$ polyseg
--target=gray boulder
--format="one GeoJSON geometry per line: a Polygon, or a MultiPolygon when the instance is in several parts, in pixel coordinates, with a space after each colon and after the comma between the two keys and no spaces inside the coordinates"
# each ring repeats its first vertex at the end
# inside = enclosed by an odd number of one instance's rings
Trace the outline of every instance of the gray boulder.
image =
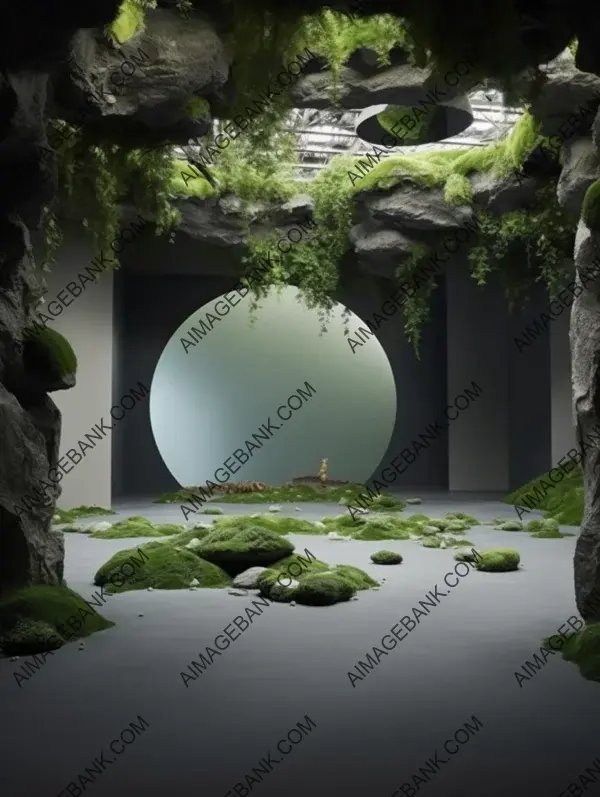
{"type": "Polygon", "coordinates": [[[233,585],[235,588],[246,589],[254,589],[258,588],[258,583],[257,585],[258,577],[268,568],[256,566],[258,567],[252,567],[244,571],[236,576],[233,581],[233,585]]]}

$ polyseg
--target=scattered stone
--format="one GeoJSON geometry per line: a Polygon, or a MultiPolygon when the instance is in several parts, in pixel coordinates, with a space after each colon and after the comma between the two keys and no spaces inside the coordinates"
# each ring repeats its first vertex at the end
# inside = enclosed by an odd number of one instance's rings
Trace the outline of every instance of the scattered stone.
{"type": "Polygon", "coordinates": [[[261,513],[254,513],[250,515],[250,518],[255,519],[261,517],[261,513]]]}
{"type": "Polygon", "coordinates": [[[327,534],[328,539],[335,540],[347,541],[351,540],[351,537],[349,536],[340,535],[340,534],[334,531],[332,531],[327,534]]]}
{"type": "Polygon", "coordinates": [[[343,497],[339,500],[338,504],[342,505],[347,506],[348,502],[349,499],[343,497]]]}
{"type": "Polygon", "coordinates": [[[374,587],[373,586],[372,591],[379,591],[380,589],[380,587],[374,587]]]}
{"type": "Polygon", "coordinates": [[[199,579],[193,578],[189,585],[191,587],[196,587],[200,585],[200,582],[197,580],[199,579]]]}
{"type": "Polygon", "coordinates": [[[191,587],[190,586],[189,591],[196,591],[196,587],[191,587]]]}
{"type": "Polygon", "coordinates": [[[358,597],[355,596],[350,599],[352,601],[358,601],[358,597]]]}
{"type": "Polygon", "coordinates": [[[212,524],[208,524],[200,522],[201,523],[197,523],[193,524],[192,528],[195,530],[207,530],[212,528],[212,524]]]}
{"type": "Polygon", "coordinates": [[[185,547],[185,549],[190,550],[194,550],[201,546],[201,540],[197,538],[193,538],[185,547]]]}
{"type": "Polygon", "coordinates": [[[291,579],[291,583],[289,584],[285,584],[285,585],[278,582],[277,586],[282,588],[283,589],[294,589],[299,586],[299,582],[297,580],[291,579]]]}
{"type": "Polygon", "coordinates": [[[440,549],[446,549],[447,547],[446,542],[442,540],[440,544],[440,549]]]}
{"type": "Polygon", "coordinates": [[[152,587],[148,587],[147,590],[148,591],[153,591],[153,588],[152,587]]]}
{"type": "Polygon", "coordinates": [[[316,527],[321,528],[326,528],[326,526],[323,522],[319,521],[315,521],[314,524],[316,527]]]}
{"type": "Polygon", "coordinates": [[[294,601],[290,601],[289,605],[292,606],[296,606],[296,602],[294,601]]]}
{"type": "Polygon", "coordinates": [[[77,648],[78,652],[80,652],[84,650],[84,648],[83,647],[79,647],[77,648]]]}
{"type": "Polygon", "coordinates": [[[18,656],[14,656],[10,658],[11,663],[16,661],[20,659],[19,658],[18,656]]]}
{"type": "Polygon", "coordinates": [[[258,587],[257,583],[259,577],[267,568],[259,566],[252,567],[240,573],[234,578],[233,583],[234,588],[245,589],[257,589],[258,587]]]}
{"type": "Polygon", "coordinates": [[[409,505],[415,505],[422,504],[422,499],[417,497],[418,498],[409,498],[403,499],[404,502],[409,505]]]}
{"type": "Polygon", "coordinates": [[[144,617],[144,614],[143,613],[139,613],[138,616],[138,617],[142,618],[140,617],[144,617]]]}
{"type": "Polygon", "coordinates": [[[299,507],[295,507],[295,511],[297,512],[301,512],[303,510],[299,507]]]}
{"type": "Polygon", "coordinates": [[[238,590],[229,590],[228,593],[229,595],[236,596],[244,597],[248,594],[247,593],[246,591],[238,590]]]}
{"type": "Polygon", "coordinates": [[[111,528],[113,524],[105,521],[103,522],[99,522],[95,523],[88,527],[88,531],[93,532],[100,532],[105,531],[111,528]]]}
{"type": "Polygon", "coordinates": [[[276,505],[271,505],[268,510],[269,512],[273,512],[273,513],[282,511],[281,510],[281,507],[276,505]]]}

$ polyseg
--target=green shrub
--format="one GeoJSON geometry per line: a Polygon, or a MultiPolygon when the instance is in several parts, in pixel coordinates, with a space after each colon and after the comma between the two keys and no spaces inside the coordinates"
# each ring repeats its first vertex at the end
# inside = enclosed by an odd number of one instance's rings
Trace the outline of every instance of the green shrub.
{"type": "Polygon", "coordinates": [[[370,557],[371,561],[376,564],[389,565],[399,564],[403,561],[403,557],[398,553],[386,550],[381,550],[373,553],[370,557]]]}
{"type": "Polygon", "coordinates": [[[479,553],[479,558],[476,559],[476,568],[481,571],[492,572],[505,572],[518,570],[520,562],[520,555],[515,549],[489,549],[479,553]]]}
{"type": "Polygon", "coordinates": [[[145,589],[151,587],[155,589],[186,589],[193,579],[198,579],[200,587],[224,587],[231,583],[231,579],[221,568],[202,559],[195,553],[185,550],[178,550],[170,543],[151,542],[134,549],[119,551],[97,570],[94,580],[95,585],[106,586],[109,593],[145,589]],[[131,563],[132,556],[142,550],[148,558],[139,563],[137,559],[134,571],[130,576],[119,569],[127,562],[131,563]],[[111,575],[117,575],[122,584],[116,586],[111,580],[111,575]]]}
{"type": "Polygon", "coordinates": [[[600,232],[600,177],[589,186],[585,194],[582,205],[582,210],[581,215],[584,222],[589,229],[596,232],[600,232]]]}
{"type": "Polygon", "coordinates": [[[0,635],[4,652],[8,655],[23,653],[35,653],[59,648],[65,640],[89,636],[93,633],[112,627],[114,623],[107,620],[87,605],[82,597],[67,587],[45,586],[35,586],[20,589],[10,594],[0,602],[0,635]],[[82,626],[75,632],[68,623],[69,618],[76,618],[82,626]],[[62,633],[57,629],[62,626],[62,633]]]}
{"type": "Polygon", "coordinates": [[[37,327],[26,331],[25,336],[24,358],[36,364],[39,368],[44,369],[55,378],[62,378],[77,372],[77,358],[71,345],[67,339],[54,329],[37,327]]]}
{"type": "Polygon", "coordinates": [[[253,566],[267,566],[291,554],[294,550],[294,545],[279,534],[258,526],[252,526],[244,529],[235,528],[219,527],[212,531],[201,541],[201,546],[196,550],[199,556],[221,567],[233,576],[253,566]]]}

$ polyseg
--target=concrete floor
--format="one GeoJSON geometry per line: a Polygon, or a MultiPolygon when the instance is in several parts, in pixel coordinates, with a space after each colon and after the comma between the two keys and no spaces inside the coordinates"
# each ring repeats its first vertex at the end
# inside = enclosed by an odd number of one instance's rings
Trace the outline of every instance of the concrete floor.
{"type": "MultiPolygon", "coordinates": [[[[571,562],[576,539],[536,540],[527,535],[477,527],[467,534],[479,547],[514,546],[521,552],[522,570],[508,574],[469,573],[451,590],[442,581],[454,565],[452,550],[428,550],[411,541],[340,542],[321,537],[291,536],[300,552],[307,548],[325,562],[354,564],[386,582],[379,592],[359,593],[359,601],[323,608],[271,604],[207,670],[185,686],[180,674],[251,601],[219,590],[133,592],[108,597],[102,613],[118,625],[87,639],[82,653],[73,642],[57,652],[19,688],[13,674],[23,662],[0,661],[0,704],[2,708],[0,770],[4,797],[78,797],[78,788],[97,797],[188,795],[290,797],[333,794],[351,797],[425,794],[431,797],[503,797],[507,794],[559,796],[600,753],[596,724],[600,685],[586,681],[556,654],[528,681],[519,686],[514,674],[575,611],[571,562]],[[347,674],[434,585],[448,594],[363,680],[352,686],[347,674]],[[151,726],[119,756],[109,752],[109,743],[140,714],[151,726]],[[307,714],[316,726],[287,756],[276,752],[276,744],[307,714]],[[481,729],[452,756],[443,752],[443,744],[475,714],[481,729]],[[448,761],[418,787],[398,791],[436,752],[448,761]],[[405,560],[399,567],[376,567],[368,556],[381,547],[401,552],[405,560]],[[269,753],[281,760],[250,789],[244,777],[269,753]],[[87,783],[77,779],[102,751],[114,761],[87,783]],[[80,784],[65,792],[68,783],[80,784]]],[[[82,535],[66,534],[66,577],[70,587],[89,598],[94,571],[115,551],[141,544],[144,540],[95,540],[82,535]]],[[[421,492],[424,503],[409,510],[437,516],[449,510],[470,512],[482,520],[515,516],[512,507],[471,496],[421,492]]],[[[139,513],[155,520],[183,520],[179,506],[129,502],[119,506],[119,518],[139,513]]],[[[285,514],[314,519],[341,511],[337,505],[325,504],[296,511],[283,504],[285,514]]],[[[260,505],[221,505],[227,514],[260,511],[260,505]]],[[[582,793],[600,794],[600,777],[582,793]]],[[[197,514],[189,519],[212,520],[197,514]]]]}

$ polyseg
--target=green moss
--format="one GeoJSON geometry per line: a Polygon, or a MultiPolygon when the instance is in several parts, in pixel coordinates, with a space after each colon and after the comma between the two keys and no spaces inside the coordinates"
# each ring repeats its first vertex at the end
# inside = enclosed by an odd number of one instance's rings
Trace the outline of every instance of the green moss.
{"type": "Polygon", "coordinates": [[[168,191],[175,196],[202,198],[207,198],[216,195],[216,190],[204,176],[187,161],[176,158],[173,162],[173,169],[171,178],[168,187],[168,191]]]}
{"type": "Polygon", "coordinates": [[[358,526],[356,524],[351,530],[351,535],[355,540],[370,541],[375,541],[391,539],[398,540],[406,540],[416,533],[415,527],[403,519],[387,518],[368,518],[365,523],[358,526]]]}
{"type": "Polygon", "coordinates": [[[347,582],[357,590],[365,590],[379,585],[377,581],[372,578],[362,570],[356,567],[349,565],[337,565],[332,569],[334,574],[347,582]]]}
{"type": "Polygon", "coordinates": [[[436,528],[441,531],[446,530],[448,526],[451,521],[446,518],[430,518],[426,520],[428,525],[436,528]]]}
{"type": "Polygon", "coordinates": [[[34,653],[61,647],[50,635],[49,628],[55,633],[59,640],[86,637],[93,633],[112,627],[114,623],[107,620],[88,606],[82,597],[68,587],[42,586],[23,588],[12,593],[0,602],[0,635],[5,653],[17,653],[16,648],[21,647],[21,652],[34,653]],[[69,618],[76,618],[82,624],[76,632],[68,624],[69,618]],[[8,642],[4,642],[8,634],[8,642]]]}
{"type": "Polygon", "coordinates": [[[278,575],[283,574],[296,580],[301,578],[308,573],[324,572],[330,570],[330,565],[320,560],[312,558],[295,553],[284,557],[284,558],[269,566],[267,570],[278,575]],[[289,572],[290,565],[294,567],[294,572],[298,567],[302,567],[302,572],[298,575],[293,575],[289,572]],[[299,557],[303,557],[301,561],[299,557]]]}
{"type": "Polygon", "coordinates": [[[193,539],[202,540],[210,533],[211,529],[193,528],[178,533],[169,537],[169,539],[164,541],[164,543],[176,547],[185,548],[193,539]]]}
{"type": "Polygon", "coordinates": [[[441,548],[441,540],[436,536],[428,536],[423,539],[422,542],[423,547],[428,548],[441,548]]]}
{"type": "Polygon", "coordinates": [[[356,588],[347,579],[335,574],[310,574],[301,580],[298,586],[293,592],[293,598],[296,602],[304,605],[317,606],[333,605],[339,602],[349,601],[356,592],[356,588]]]}
{"type": "Polygon", "coordinates": [[[198,496],[197,487],[187,487],[174,491],[170,491],[162,494],[153,500],[153,503],[184,503],[191,500],[195,495],[198,496]]]}
{"type": "Polygon", "coordinates": [[[407,505],[402,502],[397,501],[394,496],[387,494],[380,494],[371,502],[379,508],[389,509],[397,507],[399,503],[403,503],[403,507],[407,505]]]}
{"type": "Polygon", "coordinates": [[[153,524],[145,518],[139,517],[132,517],[114,524],[111,528],[103,531],[96,531],[91,533],[89,537],[105,539],[112,539],[142,537],[160,537],[180,534],[183,528],[181,524],[153,524]]]}
{"type": "Polygon", "coordinates": [[[339,503],[341,498],[346,498],[351,502],[355,501],[358,494],[366,492],[364,486],[350,483],[342,486],[322,488],[304,484],[288,484],[278,487],[271,487],[259,493],[231,493],[213,498],[221,503],[266,503],[270,504],[312,502],[326,502],[339,503]]]}
{"type": "Polygon", "coordinates": [[[231,579],[221,568],[202,559],[191,551],[179,550],[169,543],[151,542],[134,549],[119,551],[97,570],[94,580],[95,585],[104,586],[112,593],[151,588],[158,589],[187,589],[193,579],[197,579],[202,587],[224,587],[231,583],[231,579]],[[127,576],[119,570],[125,563],[129,562],[138,551],[143,552],[147,559],[137,559],[133,574],[127,576]],[[115,574],[125,582],[118,587],[110,581],[115,574]]]}
{"type": "Polygon", "coordinates": [[[205,559],[218,565],[229,573],[234,575],[254,566],[267,566],[291,554],[294,550],[294,545],[279,534],[258,526],[251,526],[243,529],[222,527],[213,530],[201,541],[201,545],[197,550],[198,555],[205,559]]]}
{"type": "Polygon", "coordinates": [[[600,623],[593,623],[586,626],[576,634],[566,640],[561,652],[565,660],[577,664],[581,675],[588,680],[600,681],[600,623]]]}
{"type": "Polygon", "coordinates": [[[399,564],[403,561],[403,557],[398,553],[386,550],[381,550],[373,553],[370,557],[371,561],[376,564],[389,565],[399,564]]]}
{"type": "Polygon", "coordinates": [[[479,525],[480,521],[476,518],[466,513],[460,512],[449,512],[444,515],[446,519],[461,521],[468,526],[475,525],[479,525]]]}
{"type": "Polygon", "coordinates": [[[380,125],[389,133],[396,136],[406,143],[422,143],[424,137],[426,133],[430,119],[430,115],[426,114],[423,119],[416,120],[412,107],[398,106],[389,106],[377,115],[377,119],[380,125]],[[414,122],[414,127],[409,130],[401,120],[406,117],[414,122]],[[396,132],[392,129],[396,127],[396,132]]]}
{"type": "Polygon", "coordinates": [[[460,520],[450,520],[447,527],[446,527],[445,531],[450,532],[460,532],[465,531],[470,528],[469,524],[464,521],[460,520]]]}
{"type": "Polygon", "coordinates": [[[543,539],[561,539],[567,537],[576,536],[572,534],[562,533],[556,529],[543,529],[539,531],[532,534],[531,535],[532,538],[543,539]]]}
{"type": "Polygon", "coordinates": [[[588,228],[596,232],[600,231],[600,177],[588,187],[583,200],[581,213],[582,219],[588,228]]]}
{"type": "Polygon", "coordinates": [[[515,491],[505,498],[505,502],[526,509],[533,508],[545,511],[545,519],[555,519],[560,525],[580,525],[583,519],[584,497],[583,479],[581,469],[577,467],[565,475],[563,479],[557,484],[551,482],[547,473],[543,474],[515,491]]]}
{"type": "Polygon", "coordinates": [[[204,97],[198,97],[194,96],[189,99],[186,105],[186,112],[189,117],[195,120],[210,117],[210,105],[204,97]]]}
{"type": "Polygon", "coordinates": [[[523,523],[519,521],[511,520],[501,524],[501,525],[497,527],[499,530],[508,531],[518,532],[519,531],[523,531],[523,523]]]}
{"type": "Polygon", "coordinates": [[[59,635],[55,628],[47,623],[23,618],[18,621],[11,630],[0,637],[0,649],[6,655],[24,655],[35,654],[60,648],[65,641],[63,637],[59,635]]]}
{"type": "Polygon", "coordinates": [[[445,540],[447,547],[458,547],[469,546],[473,547],[475,543],[473,543],[467,539],[463,538],[457,539],[449,538],[445,540]]]}
{"type": "Polygon", "coordinates": [[[72,347],[66,338],[54,329],[40,327],[36,329],[28,329],[25,334],[24,358],[39,364],[42,368],[46,369],[53,377],[62,378],[77,372],[77,358],[72,347]]]}
{"type": "Polygon", "coordinates": [[[150,0],[125,0],[120,6],[116,19],[107,27],[107,33],[115,37],[119,43],[124,43],[143,30],[146,12],[151,8],[155,7],[157,3],[150,0]]]}
{"type": "Polygon", "coordinates": [[[542,531],[559,531],[559,523],[555,519],[549,518],[536,519],[529,522],[526,527],[527,531],[534,533],[542,531]]]}
{"type": "Polygon", "coordinates": [[[316,525],[313,522],[296,518],[270,514],[261,514],[255,517],[247,516],[230,516],[216,520],[214,523],[215,528],[229,527],[246,528],[250,526],[258,526],[283,535],[292,534],[326,534],[328,530],[316,525]]]}
{"type": "Polygon", "coordinates": [[[200,514],[213,515],[222,515],[224,514],[223,510],[219,507],[215,506],[207,506],[200,511],[200,514]]]}
{"type": "Polygon", "coordinates": [[[66,510],[56,507],[55,510],[52,522],[56,524],[71,523],[79,518],[88,517],[104,516],[117,514],[112,510],[97,506],[81,506],[66,510]]]}
{"type": "Polygon", "coordinates": [[[476,560],[476,568],[481,571],[492,572],[505,572],[518,570],[520,562],[520,555],[515,549],[489,549],[479,553],[480,558],[476,560]]]}

